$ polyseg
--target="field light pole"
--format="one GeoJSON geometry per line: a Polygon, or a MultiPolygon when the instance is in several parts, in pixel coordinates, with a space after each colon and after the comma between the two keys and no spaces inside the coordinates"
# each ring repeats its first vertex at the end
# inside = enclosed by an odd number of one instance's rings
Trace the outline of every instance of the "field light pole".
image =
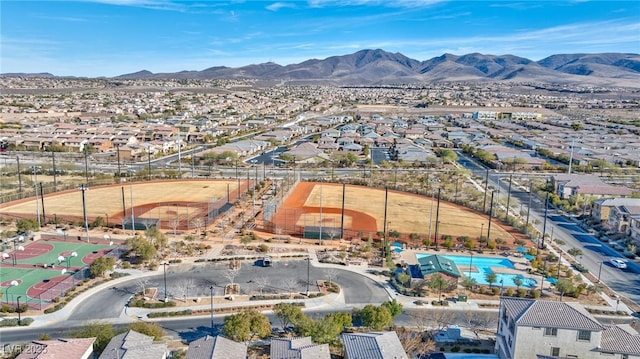
{"type": "Polygon", "coordinates": [[[37,174],[36,170],[38,169],[38,166],[32,166],[32,170],[34,178],[35,201],[36,203],[36,211],[38,227],[39,229],[41,226],[41,219],[39,205],[38,197],[37,178],[37,174]]]}
{"type": "Polygon", "coordinates": [[[78,188],[82,193],[82,200],[83,212],[84,222],[87,240],[88,244],[90,242],[89,229],[88,224],[88,220],[86,208],[85,193],[88,189],[88,187],[83,184],[78,188]]]}

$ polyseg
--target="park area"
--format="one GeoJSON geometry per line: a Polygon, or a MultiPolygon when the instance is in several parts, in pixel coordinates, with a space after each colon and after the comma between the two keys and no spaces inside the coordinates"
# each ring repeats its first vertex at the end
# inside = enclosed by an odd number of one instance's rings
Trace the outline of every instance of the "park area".
{"type": "Polygon", "coordinates": [[[114,245],[80,242],[74,239],[69,241],[43,240],[16,244],[15,249],[3,252],[0,267],[0,290],[2,294],[2,304],[14,307],[18,305],[18,300],[34,309],[43,309],[55,298],[75,286],[76,282],[83,279],[87,276],[85,269],[98,258],[105,255],[115,249],[114,245]]]}
{"type": "Polygon", "coordinates": [[[37,218],[38,213],[47,221],[83,222],[84,218],[83,209],[86,209],[88,221],[92,222],[99,218],[107,225],[125,226],[132,221],[143,223],[145,219],[157,221],[157,226],[169,229],[174,227],[182,229],[188,228],[195,219],[206,217],[214,218],[228,203],[237,199],[241,191],[246,191],[248,187],[247,181],[224,180],[183,180],[157,181],[138,183],[126,183],[63,191],[46,195],[42,198],[32,197],[0,205],[0,216],[12,218],[37,218]]]}
{"type": "MultiPolygon", "coordinates": [[[[404,238],[413,233],[424,237],[436,235],[436,229],[439,237],[445,236],[477,238],[481,233],[485,237],[489,237],[488,232],[489,227],[487,215],[446,201],[440,201],[440,207],[438,211],[437,198],[390,190],[386,195],[384,189],[371,188],[363,186],[347,185],[343,188],[343,184],[302,182],[298,184],[271,219],[276,229],[284,233],[308,232],[308,227],[315,228],[323,227],[323,232],[337,231],[344,225],[344,237],[358,237],[376,234],[384,230],[385,202],[386,196],[386,232],[400,232],[404,238]],[[344,216],[342,216],[344,195],[344,216]]],[[[495,219],[491,228],[490,238],[494,239],[499,238],[509,242],[513,241],[513,230],[509,228],[505,229],[495,219]]]]}

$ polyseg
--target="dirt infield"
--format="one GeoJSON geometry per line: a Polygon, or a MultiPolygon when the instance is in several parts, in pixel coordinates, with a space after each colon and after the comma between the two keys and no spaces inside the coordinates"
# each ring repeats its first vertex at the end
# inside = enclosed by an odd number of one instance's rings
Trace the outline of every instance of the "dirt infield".
{"type": "MultiPolygon", "coordinates": [[[[403,192],[389,190],[387,208],[387,231],[395,230],[405,234],[414,233],[434,236],[437,226],[439,236],[448,235],[455,237],[465,236],[477,238],[483,228],[486,237],[488,228],[488,217],[471,209],[446,202],[441,200],[439,215],[436,220],[437,199],[403,192]]],[[[343,192],[341,184],[301,182],[291,193],[271,220],[275,226],[285,231],[294,230],[299,231],[301,222],[306,226],[318,226],[325,223],[327,214],[330,218],[341,217],[343,192]],[[322,206],[322,219],[320,215],[320,206],[322,206]]],[[[385,189],[374,189],[362,186],[347,185],[345,189],[344,208],[345,219],[350,217],[350,224],[345,220],[345,231],[371,233],[384,231],[385,189]]],[[[494,219],[491,229],[491,238],[514,239],[509,229],[502,228],[494,219]]],[[[341,218],[332,221],[339,226],[341,218]]]]}
{"type": "MultiPolygon", "coordinates": [[[[184,180],[156,181],[137,183],[126,183],[103,186],[92,187],[84,191],[85,203],[88,220],[92,221],[99,217],[111,223],[122,224],[124,218],[154,218],[166,222],[173,220],[184,221],[207,215],[213,205],[220,205],[236,199],[242,191],[246,190],[251,185],[247,181],[202,179],[184,180]]],[[[0,215],[16,218],[36,218],[36,213],[44,213],[47,219],[54,218],[70,222],[83,220],[82,190],[68,190],[44,196],[44,209],[39,201],[37,209],[34,197],[24,199],[0,205],[0,215]]]]}

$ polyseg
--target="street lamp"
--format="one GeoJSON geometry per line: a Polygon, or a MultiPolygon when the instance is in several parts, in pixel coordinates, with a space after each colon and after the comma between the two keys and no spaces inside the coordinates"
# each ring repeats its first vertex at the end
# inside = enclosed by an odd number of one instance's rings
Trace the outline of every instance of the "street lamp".
{"type": "Polygon", "coordinates": [[[601,274],[602,266],[604,262],[605,261],[600,261],[599,270],[598,272],[597,283],[600,283],[600,278],[601,274]]]}
{"type": "Polygon", "coordinates": [[[212,335],[213,333],[214,328],[213,313],[213,289],[214,289],[213,285],[209,287],[210,291],[210,313],[211,329],[212,335]]]}
{"type": "Polygon", "coordinates": [[[72,257],[77,257],[78,255],[78,253],[74,251],[70,255],[66,256],[59,255],[58,260],[59,264],[66,260],[67,264],[66,269],[68,270],[70,266],[70,261],[72,257]]]}
{"type": "Polygon", "coordinates": [[[307,257],[307,284],[306,295],[309,296],[310,292],[310,264],[311,258],[309,257],[307,257]]]}
{"type": "Polygon", "coordinates": [[[82,199],[83,213],[85,229],[86,230],[87,242],[90,242],[87,213],[86,208],[85,196],[85,192],[89,188],[83,184],[78,188],[82,193],[82,199]]]}
{"type": "Polygon", "coordinates": [[[166,303],[168,299],[167,290],[167,285],[166,272],[166,268],[169,264],[165,262],[165,263],[160,264],[163,266],[164,276],[164,302],[166,303]]]}
{"type": "Polygon", "coordinates": [[[19,282],[15,280],[12,280],[7,288],[6,287],[5,294],[7,305],[9,302],[9,297],[8,292],[11,287],[14,287],[19,285],[19,282]]]}
{"type": "MultiPolygon", "coordinates": [[[[484,231],[484,223],[481,223],[481,230],[480,234],[479,241],[482,241],[482,239],[484,231]]],[[[480,248],[480,243],[479,246],[480,248]]]]}
{"type": "Polygon", "coordinates": [[[21,315],[20,300],[22,297],[23,296],[19,296],[16,298],[17,306],[16,310],[18,314],[18,326],[22,325],[21,324],[21,315]]]}

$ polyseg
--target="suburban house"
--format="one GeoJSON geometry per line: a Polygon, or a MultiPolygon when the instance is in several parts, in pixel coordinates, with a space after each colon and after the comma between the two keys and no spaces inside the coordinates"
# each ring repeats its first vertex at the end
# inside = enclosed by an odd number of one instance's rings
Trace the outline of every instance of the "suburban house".
{"type": "Polygon", "coordinates": [[[344,349],[344,359],[409,359],[395,331],[387,331],[385,332],[357,333],[344,333],[341,335],[344,349]]]}
{"type": "Polygon", "coordinates": [[[600,198],[602,199],[597,199],[593,202],[591,215],[594,220],[600,221],[605,223],[609,221],[610,213],[612,208],[621,206],[625,206],[636,207],[640,206],[640,199],[634,198],[600,198]]]}
{"type": "Polygon", "coordinates": [[[214,337],[208,335],[190,343],[186,355],[186,359],[215,359],[219,358],[232,359],[247,359],[247,346],[243,343],[239,343],[221,336],[219,335],[214,337]]]}
{"type": "Polygon", "coordinates": [[[611,230],[621,234],[627,235],[631,234],[629,230],[631,218],[634,217],[640,216],[640,205],[622,205],[611,207],[608,222],[607,220],[606,226],[611,230]]]}
{"type": "Polygon", "coordinates": [[[532,359],[561,358],[600,359],[604,358],[621,359],[640,358],[640,335],[636,329],[628,325],[603,326],[579,303],[537,300],[517,298],[502,297],[499,312],[500,317],[496,339],[496,352],[501,359],[532,359]]]}
{"type": "Polygon", "coordinates": [[[154,359],[166,359],[168,351],[167,343],[154,343],[154,338],[137,332],[130,330],[112,338],[98,359],[143,358],[154,359]]]}
{"type": "Polygon", "coordinates": [[[96,339],[97,338],[79,338],[77,339],[66,339],[44,340],[33,341],[27,345],[29,349],[24,351],[15,358],[17,359],[54,359],[58,358],[73,359],[86,359],[93,358],[93,345],[96,339]]]}
{"type": "Polygon", "coordinates": [[[568,174],[555,174],[551,179],[555,193],[559,195],[563,200],[579,194],[584,195],[590,195],[598,197],[612,196],[623,197],[627,197],[632,194],[632,190],[625,187],[611,185],[604,182],[598,177],[594,175],[568,174]]]}
{"type": "Polygon", "coordinates": [[[417,259],[418,264],[408,266],[408,270],[412,279],[422,280],[423,279],[428,279],[435,274],[441,274],[445,279],[456,282],[461,276],[461,274],[455,263],[451,260],[443,256],[437,255],[429,255],[431,256],[422,257],[417,259]]]}
{"type": "Polygon", "coordinates": [[[301,338],[272,338],[270,348],[270,359],[330,359],[331,357],[328,344],[313,344],[311,337],[303,337],[301,338]]]}

